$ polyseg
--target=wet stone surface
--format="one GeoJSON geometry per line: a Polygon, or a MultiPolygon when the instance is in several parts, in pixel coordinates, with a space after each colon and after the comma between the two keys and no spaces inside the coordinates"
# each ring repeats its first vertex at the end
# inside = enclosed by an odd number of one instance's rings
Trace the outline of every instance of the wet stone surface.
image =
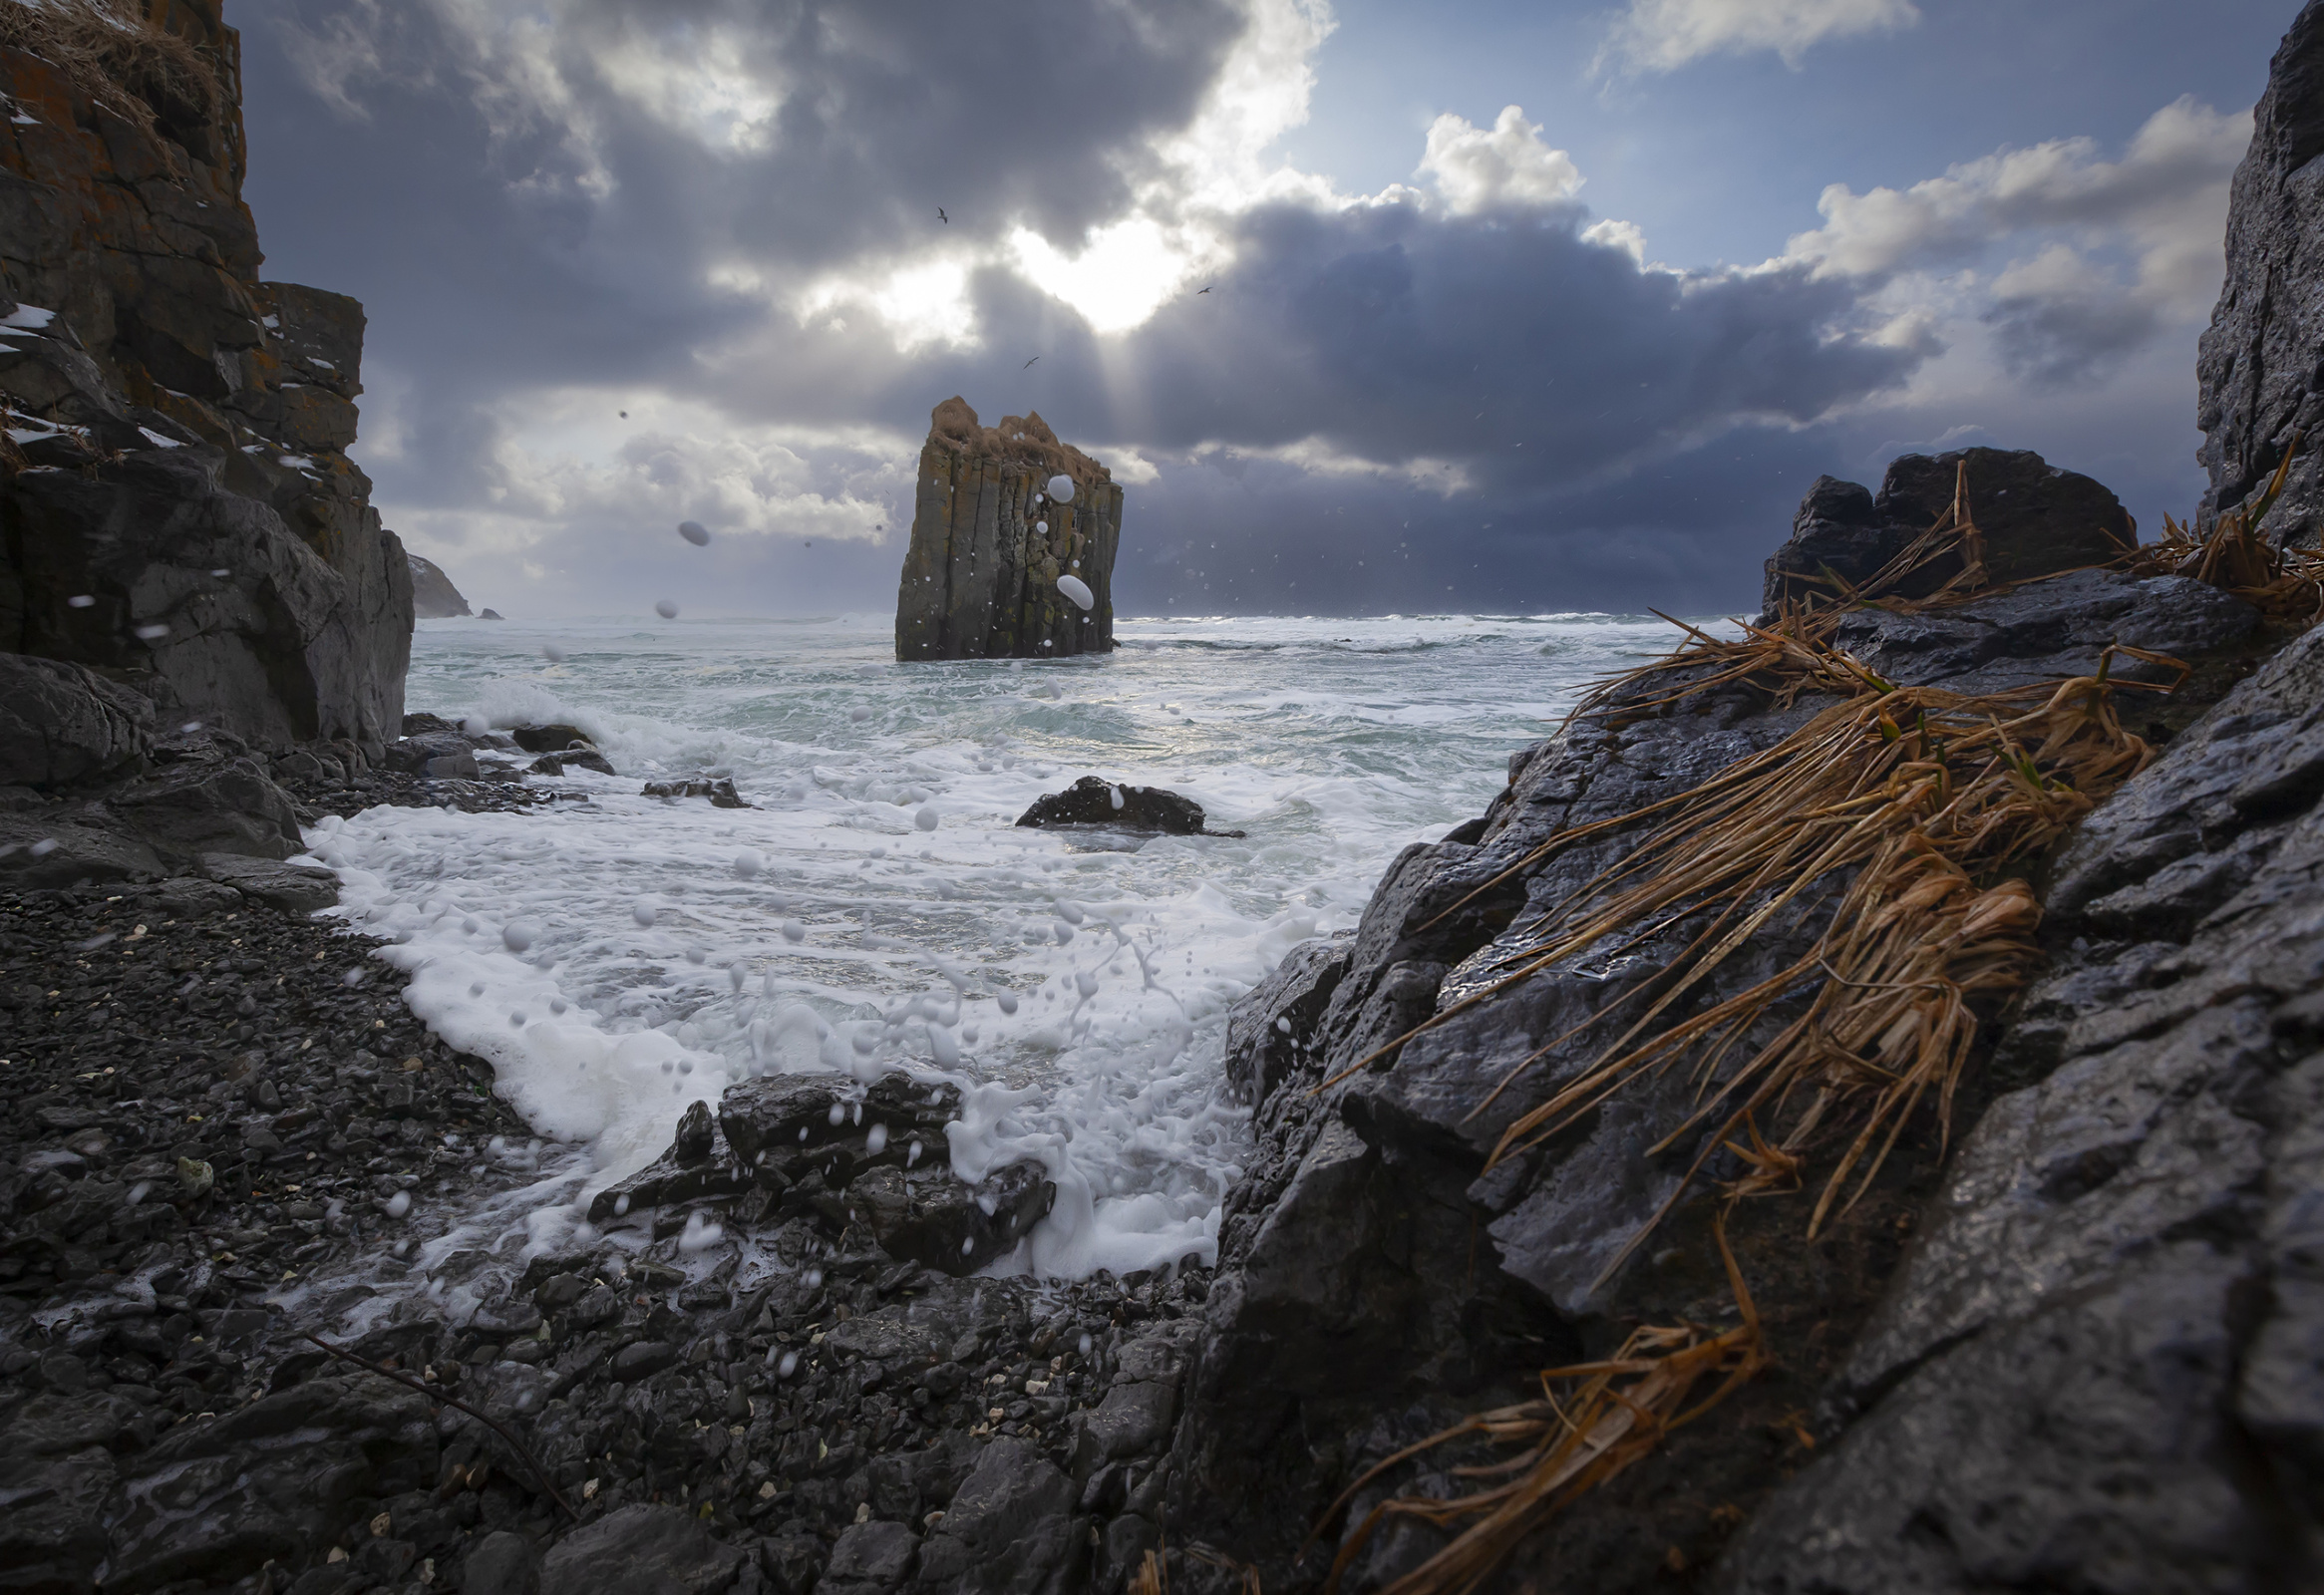
{"type": "Polygon", "coordinates": [[[943,1164],[950,1092],[915,1082],[765,1081],[688,1121],[666,1157],[599,1199],[598,1221],[552,1249],[527,1245],[524,1210],[569,1207],[584,1171],[578,1158],[536,1141],[493,1094],[490,1070],[441,1046],[410,1016],[361,936],[242,891],[229,873],[0,896],[0,1026],[12,1112],[0,1125],[0,1563],[30,1588],[159,1591],[590,1590],[1024,1589],[1114,1587],[1161,1534],[1162,1456],[1208,1282],[1202,1272],[1057,1286],[969,1276],[1045,1212],[1054,1194],[1038,1165],[1008,1166],[970,1187],[943,1164]],[[310,1330],[420,1384],[416,1390],[330,1357],[301,1337],[310,1330]],[[456,1399],[503,1423],[542,1469],[467,1412],[456,1399]]]}

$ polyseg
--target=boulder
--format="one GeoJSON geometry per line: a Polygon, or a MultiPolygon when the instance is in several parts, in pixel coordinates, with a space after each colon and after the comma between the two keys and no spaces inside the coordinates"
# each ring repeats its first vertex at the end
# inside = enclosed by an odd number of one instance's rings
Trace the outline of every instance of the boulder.
{"type": "MultiPolygon", "coordinates": [[[[1785,598],[1837,594],[1827,575],[1859,588],[1933,525],[1953,504],[1958,469],[1965,464],[1970,515],[1982,535],[1984,564],[1991,583],[2010,583],[2114,560],[2135,545],[2135,526],[2114,493],[2090,478],[2051,466],[2036,453],[1978,448],[1935,456],[1902,456],[1890,464],[1876,496],[1858,484],[1824,476],[1811,487],[1795,517],[1793,535],[1767,562],[1763,606],[1771,614],[1785,598]]],[[[1959,557],[1948,553],[1922,566],[1889,589],[1894,596],[1921,597],[1935,591],[1962,569],[1959,557]]]]}
{"type": "Polygon", "coordinates": [[[1031,1443],[1011,1436],[988,1441],[935,1529],[921,1547],[913,1588],[948,1595],[1060,1595],[1079,1589],[1090,1537],[1087,1520],[1074,1514],[1079,1494],[1072,1481],[1031,1443]]]}
{"type": "Polygon", "coordinates": [[[579,728],[561,723],[542,726],[524,726],[512,728],[510,734],[517,748],[527,753],[540,754],[558,752],[578,746],[593,749],[595,745],[579,728]]]}
{"type": "Polygon", "coordinates": [[[567,1535],[550,1549],[541,1565],[541,1587],[565,1595],[636,1595],[647,1590],[659,1595],[715,1595],[729,1587],[745,1559],[742,1552],[714,1538],[698,1516],[675,1507],[638,1502],[623,1506],[567,1535]]]}
{"type": "Polygon", "coordinates": [[[329,869],[224,853],[207,853],[198,860],[204,877],[286,912],[307,913],[335,905],[338,899],[338,877],[329,869]]]}
{"type": "Polygon", "coordinates": [[[909,1577],[918,1551],[918,1540],[907,1525],[898,1522],[873,1520],[852,1525],[841,1532],[833,1545],[818,1589],[828,1595],[883,1595],[901,1589],[909,1577]]]}
{"type": "Polygon", "coordinates": [[[743,808],[753,806],[739,796],[732,780],[727,778],[687,778],[677,780],[648,782],[642,787],[641,796],[672,799],[698,798],[708,798],[714,807],[743,808]]]}
{"type": "Polygon", "coordinates": [[[383,762],[388,770],[411,774],[431,774],[430,765],[440,762],[455,766],[465,759],[470,779],[475,779],[474,741],[459,730],[443,729],[409,733],[386,747],[383,762]]]}
{"type": "Polygon", "coordinates": [[[106,881],[166,873],[162,857],[146,842],[110,828],[20,814],[0,815],[0,880],[16,891],[67,886],[82,880],[106,881]]]}
{"type": "Polygon", "coordinates": [[[1204,834],[1205,811],[1195,801],[1164,790],[1112,783],[1095,776],[1085,776],[1064,792],[1045,795],[1035,800],[1015,823],[1019,826],[1107,825],[1129,830],[1157,831],[1173,834],[1204,834]]]}
{"type": "Polygon", "coordinates": [[[192,859],[208,853],[230,853],[270,859],[286,858],[303,847],[293,800],[249,758],[233,758],[216,761],[189,761],[167,766],[108,792],[105,808],[167,859],[192,859]]]}
{"type": "Polygon", "coordinates": [[[568,769],[581,769],[607,776],[615,776],[619,773],[604,756],[592,748],[567,748],[559,753],[544,754],[526,768],[526,773],[554,777],[564,775],[568,769]]]}
{"type": "Polygon", "coordinates": [[[505,1529],[485,1535],[463,1559],[460,1589],[462,1595],[539,1595],[541,1557],[530,1539],[505,1529]]]}
{"type": "Polygon", "coordinates": [[[113,1545],[104,1587],[139,1592],[172,1584],[221,1588],[273,1561],[293,1566],[320,1557],[362,1503],[435,1486],[439,1457],[435,1421],[427,1397],[367,1374],[313,1378],[207,1421],[171,1430],[125,1467],[125,1483],[106,1511],[113,1545]]]}
{"type": "Polygon", "coordinates": [[[105,780],[134,770],[145,755],[155,715],[150,701],[82,666],[20,654],[0,653],[0,784],[44,790],[105,780]]]}

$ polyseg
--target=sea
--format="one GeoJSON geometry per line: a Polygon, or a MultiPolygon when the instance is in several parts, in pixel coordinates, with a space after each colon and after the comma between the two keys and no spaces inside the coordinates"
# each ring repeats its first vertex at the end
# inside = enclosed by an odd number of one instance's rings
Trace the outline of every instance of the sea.
{"type": "Polygon", "coordinates": [[[1215,1258],[1220,1202],[1250,1156],[1249,1118],[1223,1078],[1227,1013],[1298,942],[1354,927],[1389,861],[1480,812],[1502,787],[1509,754],[1551,734],[1593,680],[1667,650],[1678,634],[1650,616],[1548,614],[1118,619],[1116,652],[1067,660],[897,664],[888,617],[421,622],[406,703],[482,730],[563,722],[586,732],[620,773],[534,780],[572,798],[512,813],[382,806],[308,831],[309,854],[341,875],[342,916],[386,942],[361,978],[405,980],[406,1001],[442,1038],[487,1061],[538,1138],[525,1151],[544,1171],[522,1220],[544,1246],[570,1237],[589,1194],[663,1153],[683,1109],[753,1075],[825,1071],[869,1080],[898,1067],[961,1086],[964,1109],[939,1156],[966,1180],[1031,1157],[1057,1182],[1057,1206],[995,1270],[1070,1278],[1215,1258]],[[1184,794],[1230,838],[1038,829],[1014,823],[1036,798],[1086,775],[1184,794]],[[640,796],[642,783],[697,775],[731,779],[749,808],[640,796]]]}

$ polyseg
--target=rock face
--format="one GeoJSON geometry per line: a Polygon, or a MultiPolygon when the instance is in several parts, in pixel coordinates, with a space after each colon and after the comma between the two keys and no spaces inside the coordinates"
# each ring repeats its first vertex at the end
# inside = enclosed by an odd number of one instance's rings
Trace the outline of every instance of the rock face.
{"type": "Polygon", "coordinates": [[[1998,1099],[1953,1158],[1920,1240],[1826,1396],[1851,1422],[1839,1444],[1769,1501],[1731,1556],[1722,1588],[1739,1592],[1836,1592],[2056,1587],[2257,1590],[2316,1587],[2324,1459],[2324,921],[2312,885],[2324,856],[2324,632],[2310,631],[2245,682],[2086,822],[2057,863],[2049,901],[2057,969],[2023,1001],[1995,1068],[2036,1083],[1998,1099]]]}
{"type": "Polygon", "coordinates": [[[443,569],[423,556],[407,553],[413,589],[414,614],[416,618],[449,618],[470,616],[472,612],[468,600],[461,594],[443,569]]]}
{"type": "Polygon", "coordinates": [[[315,289],[259,282],[257,233],[239,194],[243,168],[236,34],[220,22],[216,0],[171,0],[114,28],[65,8],[15,8],[0,44],[0,91],[14,109],[0,124],[0,390],[11,442],[0,450],[0,650],[80,663],[145,695],[168,724],[194,719],[267,749],[334,737],[377,748],[399,721],[412,611],[410,565],[367,501],[371,483],[344,456],[355,435],[363,313],[354,301],[315,289]]]}
{"type": "MultiPolygon", "coordinates": [[[[2324,764],[2299,741],[2324,705],[2324,644],[2311,639],[2203,716],[2162,761],[2101,807],[2058,868],[2060,976],[2030,996],[1973,1106],[2009,1086],[1943,1177],[1934,1134],[1905,1142],[1869,1197],[1811,1246],[1780,1203],[1744,1203],[1730,1227],[1780,1359],[1711,1416],[1517,1548],[1507,1588],[1643,1589],[1718,1557],[1734,1514],[1759,1512],[1724,1572],[1696,1587],[1802,1591],[2032,1587],[2091,1567],[2187,1567],[2183,1587],[2258,1589],[2297,1561],[2321,1382],[2304,1352],[2324,1326],[2284,1285],[2306,1182],[2292,1013],[2308,984],[2301,816],[2324,793],[2324,764]],[[1840,1450],[1771,1497],[1773,1481],[1811,1455],[1769,1443],[1769,1429],[1833,1398],[1815,1455],[1840,1450]],[[2237,1381],[2264,1345],[2273,1357],[2264,1408],[2237,1381]],[[2258,921],[2234,909],[2238,890],[2274,906],[2258,921]],[[1901,1269],[1899,1236],[1933,1230],[1901,1269]]],[[[1695,1082],[1681,1075],[1644,1085],[1487,1174],[1487,1152],[1610,1040],[1606,1010],[1672,968],[1693,932],[1678,925],[1500,989],[1540,917],[1620,863],[1648,827],[1616,827],[1536,858],[1543,841],[1647,806],[1776,744],[1831,699],[1777,703],[1740,684],[1658,709],[1642,700],[1515,755],[1508,788],[1482,819],[1395,860],[1354,936],[1298,947],[1231,1018],[1227,1066],[1259,1138],[1248,1180],[1228,1196],[1208,1317],[1174,1434],[1170,1537],[1203,1538],[1260,1567],[1266,1588],[1309,1589],[1370,1504],[1396,1493],[1454,1494],[1473,1487],[1423,1458],[1376,1481],[1304,1561],[1298,1539],[1365,1467],[1470,1414],[1523,1399],[1537,1370],[1608,1354],[1635,1323],[1716,1322],[1725,1296],[1701,1200],[1667,1220],[1667,1247],[1623,1256],[1703,1153],[1695,1082]]],[[[1889,680],[1982,693],[2089,672],[2115,641],[2195,661],[2248,659],[2260,619],[2243,601],[2188,579],[2082,569],[2113,495],[2025,455],[1987,461],[2049,490],[2049,513],[1978,514],[1991,570],[2070,572],[1927,614],[1868,609],[1846,617],[1839,643],[1889,680]]],[[[1811,490],[1794,544],[1830,556],[1926,529],[1913,481],[1952,483],[1951,462],[1902,461],[1879,497],[1826,478],[1811,490]]],[[[1694,1013],[1800,958],[1832,910],[1828,895],[1763,925],[1737,965],[1671,1013],[1694,1013]]],[[[1352,1587],[1380,1587],[1446,1542],[1417,1522],[1370,1540],[1346,1572],[1352,1587]]]]}
{"type": "Polygon", "coordinates": [[[983,658],[1051,658],[1113,648],[1111,578],[1119,543],[1123,494],[1102,465],[1059,441],[1037,413],[985,429],[965,401],[956,396],[936,408],[919,464],[912,532],[900,582],[896,627],[897,659],[907,661],[983,658]],[[1075,483],[1070,501],[1052,501],[1047,490],[1052,478],[1061,474],[1075,483]],[[1095,600],[1086,612],[1059,584],[1077,577],[1095,600]]]}
{"type": "Polygon", "coordinates": [[[2313,159],[2324,150],[2324,4],[2309,0],[2292,24],[2271,64],[2269,85],[2254,110],[2253,140],[2233,179],[2226,237],[2226,278],[2198,352],[2198,426],[2205,436],[2197,455],[2210,477],[2199,522],[2248,500],[2265,486],[2299,434],[2299,457],[2262,528],[2277,544],[2313,544],[2324,525],[2324,372],[2317,360],[2324,343],[2324,170],[2313,159]]]}
{"type": "MultiPolygon", "coordinates": [[[[1987,540],[1986,566],[1991,581],[2005,583],[2105,562],[2130,549],[2136,541],[2134,523],[2113,492],[2090,478],[2049,466],[2038,454],[1979,448],[1936,456],[1903,456],[1890,464],[1876,496],[1855,483],[1824,476],[1810,489],[1795,518],[1792,537],[1767,561],[1763,607],[1772,612],[1784,598],[1838,597],[1833,575],[1853,587],[1865,583],[1937,521],[1953,503],[1960,468],[1965,466],[1970,515],[1987,540]]],[[[1891,589],[1900,596],[1919,597],[1934,592],[1962,569],[1957,556],[1930,561],[1891,589]]]]}

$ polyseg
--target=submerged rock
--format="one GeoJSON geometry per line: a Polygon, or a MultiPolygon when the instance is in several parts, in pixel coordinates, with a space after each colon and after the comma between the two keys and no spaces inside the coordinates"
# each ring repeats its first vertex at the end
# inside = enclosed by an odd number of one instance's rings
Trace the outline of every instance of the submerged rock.
{"type": "Polygon", "coordinates": [[[641,791],[642,796],[673,799],[705,797],[715,807],[742,808],[753,806],[741,798],[731,778],[685,778],[677,780],[646,782],[641,791]]]}
{"type": "Polygon", "coordinates": [[[1038,828],[1060,825],[1107,825],[1130,830],[1148,830],[1175,834],[1204,834],[1205,812],[1197,802],[1166,790],[1112,783],[1095,776],[1084,776],[1066,791],[1038,798],[1016,821],[1017,826],[1038,828]]]}

